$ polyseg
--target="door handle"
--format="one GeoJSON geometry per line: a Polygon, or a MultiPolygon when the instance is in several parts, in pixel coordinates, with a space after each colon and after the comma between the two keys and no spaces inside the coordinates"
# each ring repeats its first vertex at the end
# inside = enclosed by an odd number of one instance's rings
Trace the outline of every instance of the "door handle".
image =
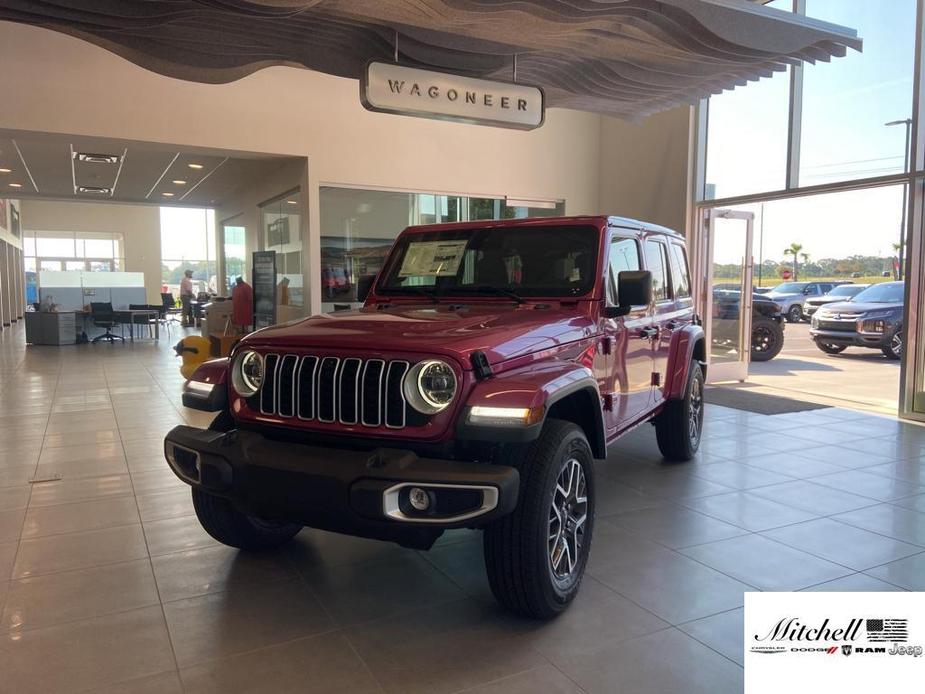
{"type": "Polygon", "coordinates": [[[639,336],[648,339],[652,339],[658,336],[659,330],[658,326],[652,326],[640,329],[639,336]]]}

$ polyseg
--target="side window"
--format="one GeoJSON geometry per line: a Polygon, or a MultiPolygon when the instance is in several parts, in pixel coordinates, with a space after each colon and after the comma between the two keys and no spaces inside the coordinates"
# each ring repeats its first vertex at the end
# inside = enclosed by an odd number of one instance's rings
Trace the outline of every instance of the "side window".
{"type": "Polygon", "coordinates": [[[677,244],[670,244],[671,266],[672,279],[674,290],[675,299],[691,298],[690,282],[688,266],[684,248],[677,244]]]}
{"type": "Polygon", "coordinates": [[[638,271],[640,267],[640,262],[638,246],[634,239],[624,238],[616,238],[612,241],[609,255],[610,273],[610,292],[613,306],[618,304],[617,289],[617,282],[620,271],[638,271]]]}
{"type": "Polygon", "coordinates": [[[647,241],[645,251],[647,268],[652,274],[652,288],[655,301],[664,301],[670,299],[668,279],[668,267],[665,255],[666,250],[664,244],[654,241],[647,241]]]}

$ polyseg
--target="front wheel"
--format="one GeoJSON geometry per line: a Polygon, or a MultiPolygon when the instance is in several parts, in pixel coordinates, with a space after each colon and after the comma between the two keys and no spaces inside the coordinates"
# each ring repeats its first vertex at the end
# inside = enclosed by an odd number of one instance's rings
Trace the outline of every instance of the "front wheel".
{"type": "Polygon", "coordinates": [[[689,367],[686,388],[682,399],[667,402],[662,411],[655,419],[656,437],[660,452],[667,460],[688,461],[696,454],[700,443],[704,418],[704,376],[700,363],[696,360],[692,360],[689,367]]]}
{"type": "Polygon", "coordinates": [[[797,323],[801,321],[803,317],[803,311],[801,306],[798,304],[790,307],[786,315],[787,321],[791,323],[797,323]]]}
{"type": "Polygon", "coordinates": [[[897,329],[893,334],[888,345],[881,348],[884,355],[888,358],[896,360],[901,359],[903,348],[903,337],[901,329],[897,329]]]}
{"type": "Polygon", "coordinates": [[[484,557],[490,587],[497,600],[510,610],[532,618],[549,619],[564,611],[578,592],[590,551],[594,520],[594,492],[593,457],[585,435],[576,424],[551,418],[545,424],[541,435],[531,446],[520,468],[520,490],[517,508],[510,514],[488,526],[484,533],[484,557]]]}
{"type": "Polygon", "coordinates": [[[227,499],[193,488],[192,497],[195,512],[202,526],[211,537],[224,544],[244,550],[259,551],[278,547],[289,541],[302,529],[302,525],[293,523],[272,521],[247,515],[237,510],[227,499]]]}
{"type": "Polygon", "coordinates": [[[828,354],[838,354],[844,351],[848,346],[829,343],[820,342],[816,341],[816,346],[822,351],[828,354]]]}
{"type": "Polygon", "coordinates": [[[761,319],[753,324],[752,329],[751,360],[758,362],[769,361],[779,354],[783,346],[784,336],[783,328],[779,322],[769,319],[761,319]]]}

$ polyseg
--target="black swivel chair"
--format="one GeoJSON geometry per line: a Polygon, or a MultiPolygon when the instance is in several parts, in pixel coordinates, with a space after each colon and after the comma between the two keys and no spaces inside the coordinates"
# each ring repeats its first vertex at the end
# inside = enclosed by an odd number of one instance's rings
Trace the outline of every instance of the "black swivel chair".
{"type": "Polygon", "coordinates": [[[91,342],[95,343],[101,340],[108,340],[111,344],[116,340],[122,340],[124,343],[124,337],[113,334],[111,330],[117,322],[111,302],[93,302],[90,304],[91,310],[91,319],[94,326],[106,328],[105,334],[94,337],[91,342]]]}

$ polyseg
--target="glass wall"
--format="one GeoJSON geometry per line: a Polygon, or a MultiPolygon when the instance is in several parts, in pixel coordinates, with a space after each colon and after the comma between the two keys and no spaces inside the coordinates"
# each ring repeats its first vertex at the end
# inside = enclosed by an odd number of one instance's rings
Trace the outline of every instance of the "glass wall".
{"type": "Polygon", "coordinates": [[[23,234],[23,247],[26,272],[33,272],[40,270],[51,271],[76,270],[93,272],[102,271],[118,271],[124,268],[124,242],[122,233],[96,232],[64,232],[25,230],[23,234]]]}
{"type": "Polygon", "coordinates": [[[563,202],[551,203],[545,207],[506,206],[505,199],[324,187],[320,191],[321,241],[321,261],[320,286],[323,311],[332,311],[357,306],[356,281],[360,276],[377,274],[395,238],[408,225],[563,215],[565,206],[563,202]]]}
{"type": "Polygon", "coordinates": [[[260,211],[263,239],[263,250],[276,250],[277,276],[278,283],[277,300],[280,306],[302,307],[304,304],[302,258],[301,217],[302,213],[299,190],[296,189],[260,206],[260,211]]]}
{"type": "Polygon", "coordinates": [[[222,244],[221,249],[224,272],[223,285],[223,291],[229,297],[237,276],[247,280],[246,228],[232,222],[222,222],[222,244]]]}
{"type": "Polygon", "coordinates": [[[162,285],[177,299],[180,295],[180,282],[186,270],[193,270],[194,294],[205,292],[214,294],[218,292],[215,221],[213,209],[204,209],[163,207],[159,210],[161,214],[161,255],[162,285]]]}

